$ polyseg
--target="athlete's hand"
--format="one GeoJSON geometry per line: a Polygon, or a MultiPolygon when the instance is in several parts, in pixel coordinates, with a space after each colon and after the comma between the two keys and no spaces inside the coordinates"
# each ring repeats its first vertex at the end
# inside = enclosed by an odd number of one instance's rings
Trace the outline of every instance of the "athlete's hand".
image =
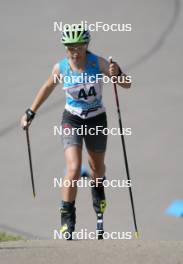
{"type": "Polygon", "coordinates": [[[121,72],[121,71],[118,65],[116,64],[118,63],[113,62],[109,64],[109,72],[110,76],[118,76],[121,72]]]}
{"type": "Polygon", "coordinates": [[[21,120],[21,127],[24,129],[28,128],[32,121],[36,113],[34,112],[29,108],[30,109],[27,109],[25,113],[22,117],[21,120]]]}
{"type": "Polygon", "coordinates": [[[22,129],[24,129],[28,128],[31,123],[30,120],[28,123],[27,121],[27,117],[25,113],[21,118],[21,121],[20,121],[22,129]]]}

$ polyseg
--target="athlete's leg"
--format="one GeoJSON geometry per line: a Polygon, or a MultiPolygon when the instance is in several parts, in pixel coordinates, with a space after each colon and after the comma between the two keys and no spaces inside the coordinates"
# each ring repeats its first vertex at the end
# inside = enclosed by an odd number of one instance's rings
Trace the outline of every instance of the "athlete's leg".
{"type": "Polygon", "coordinates": [[[81,164],[82,160],[82,150],[81,146],[74,145],[65,149],[64,155],[65,153],[66,166],[66,170],[67,172],[63,180],[62,195],[63,200],[67,202],[72,202],[75,200],[77,191],[76,182],[80,177],[81,164]],[[70,187],[65,187],[69,185],[70,182],[70,187]],[[75,186],[74,184],[75,182],[75,186]]]}
{"type": "Polygon", "coordinates": [[[105,152],[101,153],[99,153],[88,150],[88,160],[91,172],[90,172],[92,180],[94,181],[94,184],[92,188],[91,187],[93,202],[94,209],[97,214],[100,213],[104,213],[105,209],[106,202],[105,201],[105,196],[103,183],[105,172],[105,163],[104,165],[105,152]]]}
{"type": "Polygon", "coordinates": [[[98,179],[104,176],[105,172],[105,163],[104,165],[105,152],[96,152],[89,150],[88,151],[88,161],[90,168],[91,172],[90,176],[91,174],[92,179],[96,181],[97,177],[98,179]]]}
{"type": "Polygon", "coordinates": [[[107,128],[107,118],[106,113],[101,113],[103,114],[98,115],[95,117],[87,120],[88,130],[88,132],[91,131],[88,129],[93,128],[96,132],[96,135],[90,135],[89,133],[84,137],[85,142],[87,150],[88,150],[88,158],[89,164],[91,171],[91,176],[94,181],[94,185],[91,189],[93,203],[93,207],[96,213],[97,217],[97,231],[100,230],[98,233],[98,239],[102,238],[103,232],[103,214],[105,210],[106,206],[105,192],[104,191],[103,181],[105,173],[105,166],[104,162],[105,154],[107,143],[107,135],[103,133],[102,128],[107,128]],[[100,126],[100,131],[97,132],[97,126],[100,126]]]}
{"type": "Polygon", "coordinates": [[[61,232],[65,234],[65,238],[68,239],[72,239],[72,232],[75,230],[76,216],[75,200],[77,191],[76,181],[79,179],[80,175],[81,164],[82,156],[82,147],[77,145],[73,145],[67,148],[66,147],[64,154],[65,154],[66,166],[66,174],[63,180],[62,193],[62,200],[60,209],[61,213],[61,232]]]}
{"type": "Polygon", "coordinates": [[[105,152],[101,153],[93,152],[89,150],[88,151],[88,158],[89,164],[91,171],[91,177],[94,182],[93,186],[91,188],[93,207],[96,213],[97,217],[97,226],[98,238],[102,240],[103,230],[103,214],[105,210],[106,206],[106,202],[104,188],[103,183],[105,171],[105,166],[104,162],[105,152]]]}

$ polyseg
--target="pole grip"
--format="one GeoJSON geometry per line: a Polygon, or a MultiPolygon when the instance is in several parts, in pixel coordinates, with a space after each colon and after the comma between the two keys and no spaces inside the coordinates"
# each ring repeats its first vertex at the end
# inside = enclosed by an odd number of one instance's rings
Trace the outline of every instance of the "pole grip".
{"type": "Polygon", "coordinates": [[[112,60],[112,56],[109,56],[108,61],[109,59],[109,63],[110,63],[114,62],[112,60]]]}

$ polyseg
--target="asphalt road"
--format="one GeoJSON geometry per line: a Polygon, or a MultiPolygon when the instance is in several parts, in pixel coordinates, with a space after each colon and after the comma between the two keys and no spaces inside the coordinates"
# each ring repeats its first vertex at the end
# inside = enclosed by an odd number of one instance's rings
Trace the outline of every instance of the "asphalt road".
{"type": "Polygon", "coordinates": [[[91,241],[75,241],[71,242],[61,241],[39,241],[17,242],[4,243],[0,244],[0,259],[1,263],[6,264],[12,263],[17,264],[27,263],[28,264],[37,263],[41,264],[48,263],[53,264],[61,263],[65,264],[70,263],[76,264],[81,263],[104,263],[108,264],[119,263],[126,263],[135,264],[139,263],[144,264],[160,264],[164,263],[171,264],[182,264],[183,252],[183,246],[182,242],[171,241],[167,242],[163,241],[158,242],[154,241],[139,242],[133,241],[126,242],[118,241],[118,242],[110,240],[104,242],[102,241],[91,241]]]}
{"type": "MultiPolygon", "coordinates": [[[[60,227],[59,203],[61,199],[59,188],[53,188],[53,177],[63,177],[65,167],[62,147],[59,136],[53,136],[53,125],[60,125],[61,115],[64,108],[64,93],[59,85],[41,108],[32,124],[30,131],[36,191],[36,199],[32,198],[25,134],[20,128],[19,120],[25,109],[30,106],[36,93],[49,74],[54,64],[61,58],[65,57],[65,52],[59,41],[60,33],[53,31],[53,21],[61,21],[68,23],[79,23],[82,19],[92,23],[96,21],[102,21],[109,24],[116,23],[132,23],[132,32],[93,32],[90,50],[106,58],[111,55],[121,66],[123,70],[132,75],[133,85],[131,89],[127,91],[119,87],[119,95],[124,127],[132,127],[132,135],[125,137],[138,225],[142,240],[182,240],[183,234],[183,219],[169,216],[164,212],[172,201],[178,198],[183,200],[182,159],[183,154],[182,141],[182,133],[183,129],[182,116],[183,109],[182,74],[183,62],[181,57],[183,44],[182,29],[183,16],[182,7],[182,0],[168,0],[140,1],[130,0],[126,1],[116,0],[111,2],[93,1],[80,1],[74,2],[64,1],[32,1],[26,2],[21,0],[13,1],[2,1],[0,11],[1,37],[0,55],[1,59],[0,134],[0,230],[18,234],[30,239],[53,239],[53,232],[60,227]]],[[[117,231],[134,231],[128,190],[124,188],[106,188],[108,206],[105,216],[105,228],[108,232],[117,231]]],[[[107,179],[126,179],[120,136],[109,136],[108,149],[106,155],[107,179]]],[[[95,230],[95,215],[92,208],[90,192],[89,188],[83,188],[78,191],[77,204],[77,229],[86,228],[90,231],[95,230]]],[[[118,123],[113,91],[111,85],[104,85],[104,102],[107,110],[109,127],[117,127],[118,123]]],[[[94,251],[98,244],[87,241],[87,247],[85,242],[72,243],[74,253],[80,246],[86,253],[94,251]]],[[[9,257],[16,263],[15,255],[19,253],[23,257],[35,252],[32,248],[20,251],[12,246],[12,253],[9,257]]],[[[181,243],[172,242],[162,250],[167,254],[178,245],[177,251],[181,243]]],[[[149,242],[158,258],[162,244],[149,242]]],[[[165,253],[163,262],[151,262],[150,257],[146,263],[180,263],[171,261],[165,253]]],[[[124,249],[116,242],[104,242],[110,243],[118,250],[129,250],[123,241],[124,249]]],[[[3,249],[2,257],[5,261],[6,257],[11,251],[11,244],[8,249],[3,249]]],[[[49,256],[49,251],[43,244],[43,248],[38,248],[36,252],[44,250],[49,256]]],[[[141,249],[145,249],[144,256],[149,249],[143,241],[141,249]]],[[[58,243],[55,255],[63,252],[58,243]]],[[[132,243],[132,248],[135,252],[140,249],[132,243]]],[[[86,152],[84,151],[83,160],[86,165],[86,152]]],[[[128,255],[124,253],[124,261],[128,255]]],[[[64,251],[67,247],[63,243],[64,251]]],[[[130,263],[137,263],[135,259],[130,263]]],[[[105,263],[111,263],[109,259],[105,263]]]]}

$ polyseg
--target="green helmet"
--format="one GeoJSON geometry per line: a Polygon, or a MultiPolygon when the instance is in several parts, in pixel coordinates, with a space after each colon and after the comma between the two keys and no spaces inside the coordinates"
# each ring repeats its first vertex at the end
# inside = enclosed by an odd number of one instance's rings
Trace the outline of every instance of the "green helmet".
{"type": "Polygon", "coordinates": [[[72,28],[71,26],[65,29],[62,33],[61,42],[65,45],[69,44],[84,43],[89,43],[90,39],[90,34],[88,30],[82,29],[84,28],[80,25],[72,25],[72,28]]]}

